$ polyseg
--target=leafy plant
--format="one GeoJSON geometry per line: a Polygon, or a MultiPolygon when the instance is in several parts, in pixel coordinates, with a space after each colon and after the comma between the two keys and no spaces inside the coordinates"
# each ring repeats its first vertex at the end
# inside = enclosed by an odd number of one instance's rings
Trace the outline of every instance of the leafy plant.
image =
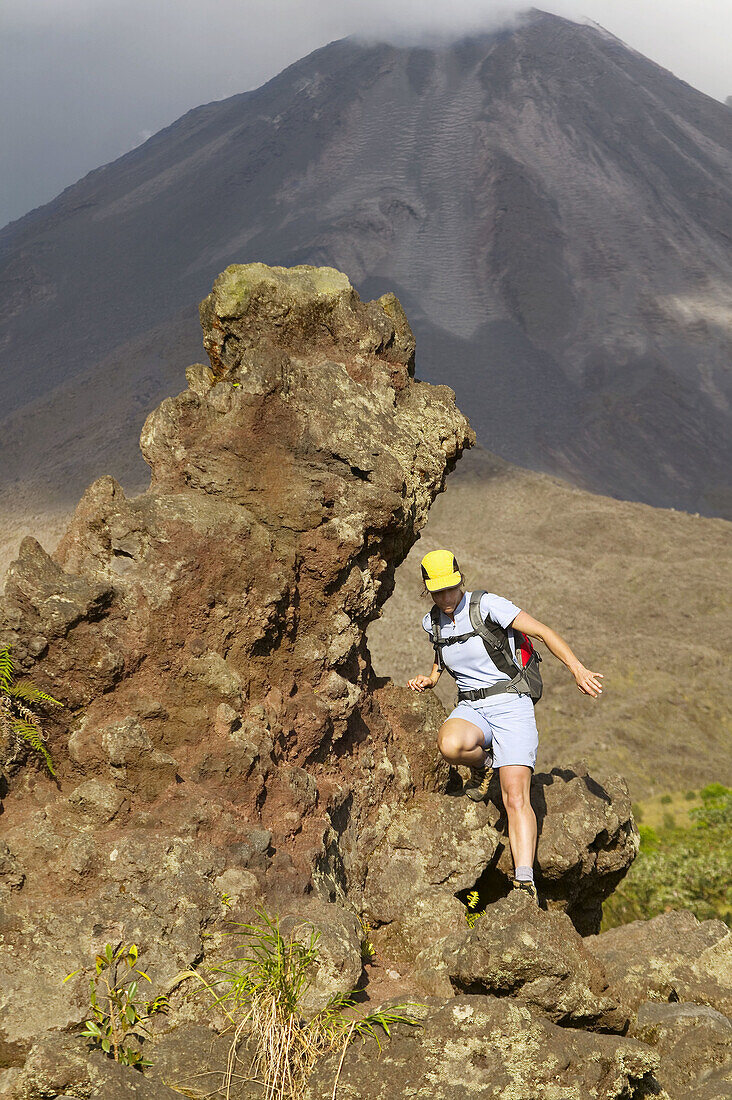
{"type": "Polygon", "coordinates": [[[228,1100],[242,1042],[247,1039],[252,1052],[247,1076],[265,1084],[265,1100],[296,1100],[303,1094],[307,1080],[319,1058],[333,1051],[344,1051],[355,1036],[375,1038],[381,1048],[380,1034],[391,1035],[390,1029],[397,1021],[419,1026],[406,1012],[410,1005],[399,1005],[360,1017],[349,1014],[356,1004],[353,993],[338,994],[331,998],[326,1006],[309,1019],[304,1018],[302,1007],[303,998],[312,981],[312,969],[318,958],[318,933],[311,929],[305,941],[298,939],[296,928],[286,938],[281,934],[279,920],[263,910],[256,910],[260,923],[236,923],[237,930],[226,934],[244,936],[243,953],[212,970],[213,979],[209,982],[194,970],[185,974],[202,982],[225,1012],[233,1029],[225,1080],[226,1096],[228,1100]]]}
{"type": "MultiPolygon", "coordinates": [[[[104,954],[97,955],[95,962],[96,975],[90,979],[90,1001],[93,1018],[85,1021],[85,1029],[81,1034],[119,1063],[141,1069],[152,1064],[144,1059],[140,1051],[129,1044],[131,1040],[139,1041],[150,1032],[146,1022],[154,1015],[169,1012],[168,997],[158,996],[151,1000],[144,1000],[138,997],[138,977],[151,982],[148,975],[137,966],[138,950],[136,944],[128,945],[123,943],[114,949],[110,943],[105,946],[104,954]],[[120,971],[132,980],[126,983],[120,978],[120,971]]],[[[77,970],[65,977],[64,982],[81,971],[77,970]]]]}
{"type": "Polygon", "coordinates": [[[64,706],[61,702],[36,687],[26,679],[14,683],[14,664],[10,651],[12,647],[6,646],[0,649],[0,726],[4,732],[26,742],[38,753],[42,756],[51,775],[56,777],[51,757],[44,743],[45,737],[40,725],[40,720],[28,704],[49,702],[58,706],[64,706]]]}
{"type": "Polygon", "coordinates": [[[729,898],[729,883],[732,878],[732,789],[714,782],[699,793],[701,805],[689,811],[689,823],[679,827],[672,815],[664,814],[660,828],[640,826],[641,844],[640,853],[626,877],[605,905],[603,929],[639,919],[646,919],[675,908],[689,909],[701,920],[719,917],[732,927],[732,910],[729,898]]]}
{"type": "Polygon", "coordinates": [[[371,939],[373,929],[368,921],[360,916],[358,918],[362,933],[361,944],[361,957],[363,963],[370,962],[376,954],[376,950],[371,939]]]}
{"type": "Polygon", "coordinates": [[[467,906],[466,915],[466,922],[469,928],[473,928],[477,920],[485,913],[485,909],[479,910],[478,907],[480,899],[478,891],[475,890],[468,893],[466,901],[467,906]]]}

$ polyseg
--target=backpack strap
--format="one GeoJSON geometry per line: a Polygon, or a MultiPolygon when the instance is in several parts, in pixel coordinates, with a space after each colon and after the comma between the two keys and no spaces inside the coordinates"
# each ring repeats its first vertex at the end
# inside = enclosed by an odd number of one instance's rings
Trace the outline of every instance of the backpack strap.
{"type": "Polygon", "coordinates": [[[456,676],[444,661],[442,653],[443,647],[468,638],[473,636],[472,633],[467,635],[462,635],[457,637],[443,638],[440,625],[440,609],[434,604],[430,613],[432,629],[432,639],[436,664],[441,671],[446,671],[456,680],[456,676]]]}
{"type": "Polygon", "coordinates": [[[484,621],[480,612],[480,602],[486,591],[479,590],[471,592],[469,608],[470,622],[474,629],[474,633],[481,637],[487,652],[489,656],[500,672],[508,676],[511,681],[519,671],[510,646],[508,631],[495,622],[488,615],[484,621]]]}
{"type": "Polygon", "coordinates": [[[435,662],[441,672],[446,667],[442,658],[442,647],[443,641],[441,636],[440,621],[440,612],[436,605],[433,605],[430,612],[432,631],[432,638],[435,662]]]}

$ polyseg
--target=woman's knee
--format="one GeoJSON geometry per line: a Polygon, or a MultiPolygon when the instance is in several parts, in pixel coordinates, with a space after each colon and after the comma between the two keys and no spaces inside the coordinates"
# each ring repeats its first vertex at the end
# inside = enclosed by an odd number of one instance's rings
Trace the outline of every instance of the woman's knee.
{"type": "Polygon", "coordinates": [[[503,800],[507,811],[521,813],[530,803],[528,793],[520,788],[509,788],[503,790],[503,800]]]}
{"type": "Polygon", "coordinates": [[[462,741],[459,735],[454,731],[447,729],[443,726],[438,733],[438,748],[443,757],[449,761],[455,760],[463,750],[462,741]]]}
{"type": "Polygon", "coordinates": [[[461,755],[475,749],[478,745],[482,745],[483,737],[482,732],[476,727],[469,723],[459,719],[448,719],[440,728],[437,739],[440,752],[450,762],[460,762],[461,755]]]}
{"type": "Polygon", "coordinates": [[[527,810],[531,811],[530,792],[530,780],[523,777],[512,777],[508,782],[505,776],[501,785],[504,805],[507,811],[511,813],[521,813],[527,810]]]}

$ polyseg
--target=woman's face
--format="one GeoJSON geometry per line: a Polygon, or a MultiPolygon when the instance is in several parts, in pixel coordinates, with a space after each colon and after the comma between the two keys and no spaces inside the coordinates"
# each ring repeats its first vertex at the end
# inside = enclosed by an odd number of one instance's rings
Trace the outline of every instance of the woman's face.
{"type": "Polygon", "coordinates": [[[441,590],[431,594],[434,602],[442,612],[449,615],[453,614],[463,596],[464,590],[462,584],[450,588],[441,590]]]}

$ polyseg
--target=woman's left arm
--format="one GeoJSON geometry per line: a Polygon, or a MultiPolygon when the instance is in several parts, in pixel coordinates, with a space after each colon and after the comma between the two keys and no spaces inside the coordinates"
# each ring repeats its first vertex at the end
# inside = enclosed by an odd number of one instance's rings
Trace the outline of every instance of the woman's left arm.
{"type": "Polygon", "coordinates": [[[535,619],[524,611],[520,611],[510,625],[530,636],[543,642],[552,653],[568,667],[581,691],[593,697],[597,697],[602,694],[602,686],[600,682],[603,678],[602,674],[590,671],[581,663],[561,636],[549,627],[535,619]]]}

